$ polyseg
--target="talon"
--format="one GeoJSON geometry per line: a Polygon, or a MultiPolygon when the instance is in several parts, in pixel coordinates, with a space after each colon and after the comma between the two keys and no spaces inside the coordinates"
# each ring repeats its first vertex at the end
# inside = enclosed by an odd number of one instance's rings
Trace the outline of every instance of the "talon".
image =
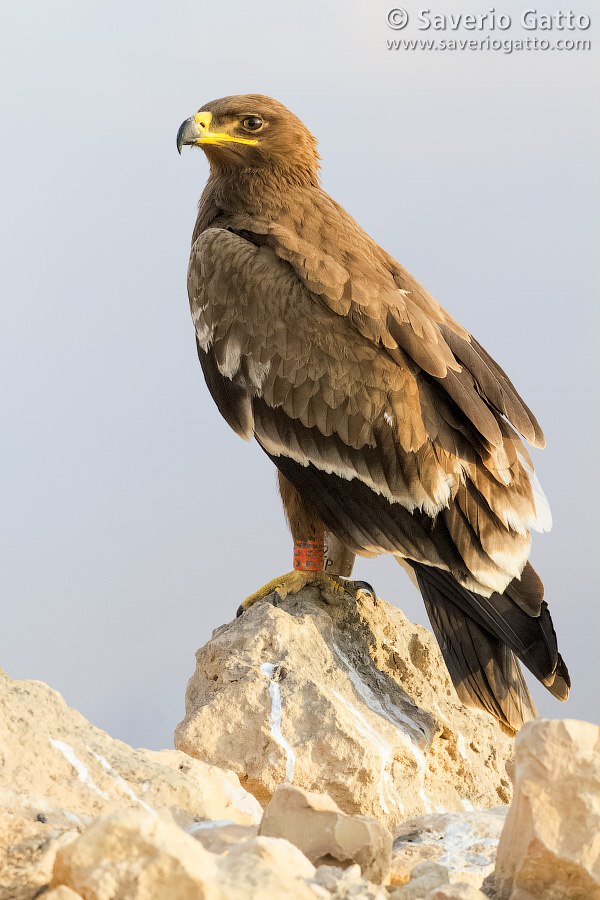
{"type": "Polygon", "coordinates": [[[307,571],[296,569],[291,572],[272,580],[256,592],[245,599],[237,610],[237,618],[250,607],[261,600],[271,598],[271,602],[277,606],[289,596],[296,593],[308,585],[315,585],[323,591],[340,597],[346,594],[351,597],[358,599],[369,597],[376,606],[377,598],[374,589],[367,581],[350,581],[338,575],[330,575],[321,570],[311,570],[307,571]]]}
{"type": "Polygon", "coordinates": [[[374,606],[377,606],[377,596],[375,591],[371,584],[365,581],[353,581],[353,586],[356,590],[356,597],[366,599],[368,595],[372,601],[374,606]]]}
{"type": "Polygon", "coordinates": [[[242,603],[238,611],[238,615],[245,611],[251,606],[258,602],[271,596],[275,605],[279,604],[290,594],[296,593],[307,583],[311,580],[310,576],[320,573],[304,572],[295,570],[287,574],[274,579],[246,598],[242,603]]]}

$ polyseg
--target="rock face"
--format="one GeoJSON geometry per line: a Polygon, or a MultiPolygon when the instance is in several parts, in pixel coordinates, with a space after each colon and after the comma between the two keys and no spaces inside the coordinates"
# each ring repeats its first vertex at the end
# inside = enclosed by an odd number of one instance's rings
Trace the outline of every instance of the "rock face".
{"type": "Polygon", "coordinates": [[[299,848],[315,866],[323,864],[338,866],[344,869],[354,864],[358,864],[364,877],[375,883],[385,883],[389,881],[392,846],[392,835],[378,820],[364,816],[352,816],[342,813],[332,799],[323,794],[312,794],[300,788],[288,785],[280,785],[265,810],[259,829],[261,835],[285,838],[299,848]]]}
{"type": "Polygon", "coordinates": [[[231,772],[204,764],[177,751],[135,750],[92,725],[76,711],[69,708],[59,694],[40,682],[12,680],[0,669],[0,894],[18,900],[31,896],[35,888],[49,882],[57,850],[70,841],[98,815],[118,808],[169,810],[181,827],[190,828],[201,819],[226,820],[245,825],[258,824],[263,811],[254,797],[241,788],[238,778],[231,772]]]}
{"type": "Polygon", "coordinates": [[[466,883],[479,888],[494,869],[496,854],[508,807],[497,807],[490,810],[458,813],[436,814],[416,817],[405,822],[396,829],[394,833],[391,879],[393,884],[403,885],[407,883],[415,866],[426,860],[435,861],[443,866],[451,883],[466,883]]]}
{"type": "Polygon", "coordinates": [[[385,892],[362,878],[359,866],[355,865],[345,871],[327,866],[317,870],[299,849],[286,840],[261,836],[242,839],[220,854],[211,853],[181,829],[164,813],[160,816],[141,810],[130,810],[99,817],[85,832],[57,852],[50,894],[44,895],[57,900],[77,900],[80,896],[88,900],[165,900],[170,897],[185,900],[386,900],[385,892]],[[72,891],[62,896],[58,891],[72,891]]]}
{"type": "Polygon", "coordinates": [[[448,874],[444,867],[430,861],[425,861],[417,865],[411,874],[409,883],[392,891],[389,900],[420,900],[435,889],[449,885],[448,874]]]}
{"type": "Polygon", "coordinates": [[[81,895],[69,888],[63,885],[61,885],[47,892],[43,895],[45,900],[81,900],[81,895]]]}
{"type": "Polygon", "coordinates": [[[216,765],[225,759],[248,789],[265,805],[279,783],[288,782],[331,796],[343,812],[376,816],[391,828],[410,815],[490,807],[509,801],[511,790],[505,767],[512,754],[513,742],[488,715],[464,708],[456,697],[434,637],[425,629],[408,623],[402,612],[381,601],[335,599],[310,586],[276,606],[266,600],[252,607],[239,618],[215,631],[211,640],[197,654],[197,668],[187,687],[185,718],[176,731],[176,746],[191,756],[216,765]]]}
{"type": "Polygon", "coordinates": [[[255,838],[236,845],[224,856],[213,855],[176,825],[144,810],[132,810],[101,817],[80,837],[59,851],[54,869],[53,885],[66,885],[89,900],[138,898],[142,900],[164,900],[171,897],[189,900],[245,900],[258,894],[267,900],[315,900],[315,894],[307,883],[315,875],[315,869],[302,853],[286,841],[266,838],[255,838]]]}
{"type": "Polygon", "coordinates": [[[571,720],[536,720],[525,725],[517,737],[516,752],[515,797],[509,812],[498,850],[495,878],[496,896],[507,900],[600,900],[600,727],[588,723],[571,720]]]}
{"type": "Polygon", "coordinates": [[[447,870],[441,865],[429,861],[421,863],[414,868],[408,884],[391,891],[388,900],[487,900],[486,896],[470,884],[464,883],[449,884],[447,870]]]}
{"type": "Polygon", "coordinates": [[[600,900],[600,728],[583,722],[538,720],[525,726],[517,739],[515,797],[508,813],[494,804],[508,795],[505,766],[513,744],[485,714],[467,711],[456,701],[433,637],[383,603],[335,601],[311,589],[278,607],[264,602],[220,630],[198,654],[198,668],[188,687],[188,714],[178,731],[179,751],[134,750],[90,724],[44,683],[12,680],[0,670],[0,900],[166,900],[486,900],[600,900]],[[396,822],[393,845],[387,826],[396,822]],[[254,792],[243,789],[238,774],[254,792]]]}
{"type": "Polygon", "coordinates": [[[487,900],[484,894],[469,884],[457,884],[447,887],[442,887],[434,890],[427,894],[425,900],[487,900]]]}

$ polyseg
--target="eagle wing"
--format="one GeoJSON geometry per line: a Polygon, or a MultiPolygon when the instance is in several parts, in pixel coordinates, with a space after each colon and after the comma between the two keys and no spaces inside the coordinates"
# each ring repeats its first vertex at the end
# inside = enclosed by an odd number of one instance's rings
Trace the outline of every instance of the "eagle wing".
{"type": "Polygon", "coordinates": [[[503,372],[450,316],[390,258],[372,260],[371,271],[350,273],[347,266],[297,239],[282,226],[242,219],[234,230],[210,228],[198,235],[191,250],[188,287],[200,358],[209,389],[226,421],[244,438],[254,437],[292,483],[300,477],[303,490],[319,496],[323,521],[353,550],[365,556],[388,552],[447,570],[463,584],[481,594],[502,590],[523,570],[530,548],[529,528],[548,526],[548,509],[533,477],[531,462],[515,428],[537,443],[544,441],[539,426],[503,372]]]}

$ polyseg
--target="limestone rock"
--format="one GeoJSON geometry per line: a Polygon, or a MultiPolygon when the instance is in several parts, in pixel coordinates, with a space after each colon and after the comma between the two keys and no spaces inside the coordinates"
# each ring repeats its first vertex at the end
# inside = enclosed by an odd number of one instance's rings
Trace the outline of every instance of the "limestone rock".
{"type": "Polygon", "coordinates": [[[82,900],[81,895],[71,889],[71,888],[61,885],[48,892],[43,895],[44,900],[82,900]]]}
{"type": "Polygon", "coordinates": [[[449,885],[447,870],[435,862],[427,861],[416,866],[413,870],[408,884],[395,888],[389,895],[389,900],[421,900],[435,889],[449,885]]]}
{"type": "Polygon", "coordinates": [[[283,840],[260,837],[239,843],[221,857],[209,852],[174,823],[144,810],[130,810],[100,817],[79,837],[57,854],[52,886],[66,885],[90,900],[162,900],[169,897],[191,900],[248,900],[259,897],[263,900],[315,900],[315,894],[308,882],[315,875],[315,869],[297,848],[283,840]]]}
{"type": "Polygon", "coordinates": [[[572,720],[550,720],[538,719],[526,724],[517,736],[515,768],[515,794],[499,844],[495,875],[496,897],[513,900],[600,900],[600,728],[593,724],[572,720]]]}
{"type": "Polygon", "coordinates": [[[225,887],[224,900],[293,900],[314,900],[315,895],[309,883],[315,873],[315,868],[297,848],[285,840],[259,836],[249,841],[236,844],[225,856],[218,858],[218,873],[220,881],[225,887]]]}
{"type": "Polygon", "coordinates": [[[82,900],[81,895],[62,884],[50,891],[47,891],[44,895],[44,900],[82,900]]]}
{"type": "Polygon", "coordinates": [[[255,798],[241,787],[237,776],[231,772],[211,766],[175,750],[161,751],[135,750],[90,724],[82,715],[68,707],[60,695],[41,682],[12,680],[0,668],[0,873],[0,898],[5,895],[13,900],[27,900],[49,880],[56,851],[65,840],[71,840],[99,814],[116,808],[169,809],[181,826],[190,827],[199,819],[216,819],[248,825],[259,823],[262,810],[255,798]]]}
{"type": "Polygon", "coordinates": [[[377,820],[370,817],[345,815],[328,795],[311,793],[291,785],[280,785],[275,791],[271,800],[265,809],[259,829],[261,835],[284,838],[297,846],[315,866],[330,863],[343,869],[357,863],[365,879],[380,884],[389,881],[392,844],[391,832],[377,820]]]}
{"type": "Polygon", "coordinates": [[[443,852],[442,848],[436,844],[420,844],[411,842],[405,846],[401,846],[397,851],[393,853],[390,874],[390,884],[400,886],[408,883],[413,869],[424,861],[437,862],[443,852]]]}
{"type": "Polygon", "coordinates": [[[345,813],[375,815],[389,827],[417,814],[490,807],[510,799],[510,783],[505,769],[514,743],[486,713],[466,709],[457,699],[435,639],[426,629],[410,624],[401,611],[382,602],[331,597],[310,586],[275,606],[271,601],[261,601],[231,623],[216,630],[211,640],[197,653],[197,668],[186,689],[186,717],[176,730],[176,747],[194,757],[213,764],[226,763],[239,775],[243,785],[266,805],[278,784],[286,781],[330,795],[345,813]]]}
{"type": "Polygon", "coordinates": [[[29,900],[50,880],[57,849],[77,837],[78,833],[68,821],[63,811],[59,810],[53,815],[49,813],[40,820],[32,810],[21,805],[18,796],[0,789],[0,900],[29,900]]]}
{"type": "Polygon", "coordinates": [[[222,823],[218,821],[205,820],[187,828],[188,832],[206,849],[213,853],[218,854],[226,852],[235,844],[247,839],[256,837],[258,832],[258,826],[241,825],[230,823],[222,823]]]}
{"type": "Polygon", "coordinates": [[[389,896],[385,890],[362,878],[360,867],[356,864],[344,870],[338,867],[324,865],[318,867],[314,878],[310,883],[311,887],[318,897],[324,900],[386,900],[389,896]]]}
{"type": "Polygon", "coordinates": [[[201,819],[228,821],[241,825],[254,825],[258,823],[262,814],[262,808],[254,796],[241,786],[239,778],[235,773],[223,766],[205,764],[199,767],[185,754],[175,749],[155,751],[141,749],[133,752],[140,753],[154,772],[154,765],[160,768],[166,784],[153,784],[157,794],[157,801],[149,803],[155,808],[169,808],[181,825],[187,826],[187,816],[183,814],[183,810],[192,815],[195,822],[201,819]]]}
{"type": "Polygon", "coordinates": [[[479,888],[494,868],[497,849],[508,807],[496,807],[486,811],[438,814],[415,817],[403,823],[394,832],[391,878],[393,884],[406,884],[414,867],[422,861],[429,860],[435,861],[446,868],[450,883],[467,883],[479,888]]]}
{"type": "Polygon", "coordinates": [[[480,891],[469,884],[465,883],[455,884],[449,887],[436,888],[425,896],[425,900],[487,900],[486,896],[480,891]]]}
{"type": "Polygon", "coordinates": [[[242,824],[258,823],[262,812],[260,805],[241,787],[237,776],[223,769],[203,764],[176,750],[155,751],[135,750],[92,725],[79,713],[67,706],[60,694],[41,682],[12,680],[0,669],[0,753],[4,762],[0,771],[0,788],[27,800],[29,807],[43,814],[53,809],[61,809],[86,817],[94,816],[105,809],[117,806],[160,809],[169,808],[183,826],[199,818],[226,819],[242,824]]]}

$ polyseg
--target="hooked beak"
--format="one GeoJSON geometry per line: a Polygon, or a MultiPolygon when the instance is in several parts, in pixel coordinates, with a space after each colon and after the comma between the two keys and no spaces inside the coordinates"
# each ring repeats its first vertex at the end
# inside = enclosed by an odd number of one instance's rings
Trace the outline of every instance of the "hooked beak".
{"type": "Polygon", "coordinates": [[[180,155],[183,145],[195,144],[201,138],[202,134],[193,116],[185,120],[181,125],[177,134],[177,150],[180,155]]]}
{"type": "Polygon", "coordinates": [[[212,116],[211,112],[200,112],[185,120],[180,127],[177,136],[177,148],[180,155],[183,145],[221,144],[227,142],[255,145],[259,141],[235,137],[225,133],[211,132],[209,129],[212,116]]]}

